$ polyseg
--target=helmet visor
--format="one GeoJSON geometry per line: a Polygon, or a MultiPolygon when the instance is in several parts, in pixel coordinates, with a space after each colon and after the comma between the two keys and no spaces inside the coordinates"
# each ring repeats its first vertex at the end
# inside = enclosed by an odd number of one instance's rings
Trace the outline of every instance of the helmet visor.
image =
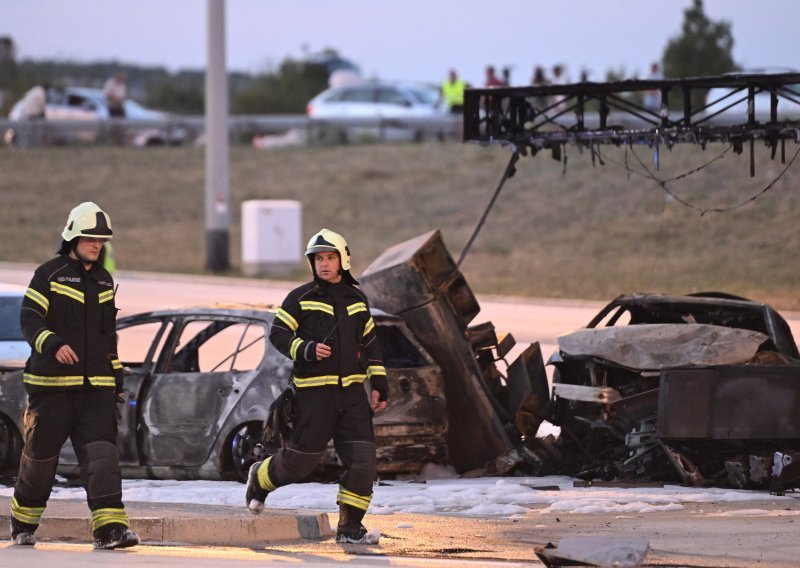
{"type": "Polygon", "coordinates": [[[334,252],[339,253],[338,249],[334,246],[322,245],[313,245],[307,249],[307,254],[311,255],[324,252],[334,252]]]}

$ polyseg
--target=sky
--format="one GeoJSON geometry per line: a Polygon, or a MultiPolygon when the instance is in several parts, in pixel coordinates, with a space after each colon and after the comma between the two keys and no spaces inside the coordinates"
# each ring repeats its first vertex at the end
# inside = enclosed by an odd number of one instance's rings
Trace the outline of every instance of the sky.
{"type": "MultiPolygon", "coordinates": [[[[497,4],[468,0],[405,0],[401,2],[379,2],[372,0],[302,0],[294,2],[273,2],[266,0],[226,0],[227,59],[228,69],[259,73],[274,68],[287,57],[295,58],[330,47],[357,64],[368,78],[440,82],[451,67],[474,86],[482,85],[486,65],[511,68],[512,85],[528,85],[535,64],[550,69],[557,63],[566,65],[568,79],[577,80],[585,68],[591,80],[603,80],[609,68],[630,76],[646,77],[651,62],[659,59],[669,39],[680,33],[684,11],[693,0],[558,0],[507,0],[497,4]]],[[[117,60],[125,63],[163,66],[170,70],[205,67],[207,0],[2,0],[0,7],[0,36],[10,35],[16,43],[18,58],[71,60],[84,62],[117,60]]],[[[704,0],[705,13],[711,20],[726,20],[732,24],[735,60],[746,68],[769,67],[794,67],[798,65],[797,24],[800,19],[800,2],[793,0],[704,0]]]]}

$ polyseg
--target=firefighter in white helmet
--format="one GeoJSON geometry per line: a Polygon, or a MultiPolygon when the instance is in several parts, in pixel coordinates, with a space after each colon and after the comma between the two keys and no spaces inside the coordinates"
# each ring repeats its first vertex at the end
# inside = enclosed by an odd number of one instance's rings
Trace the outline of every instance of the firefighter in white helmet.
{"type": "Polygon", "coordinates": [[[104,243],[114,237],[109,216],[93,202],[83,202],[71,211],[62,234],[63,240],[57,256],[37,268],[23,298],[20,320],[23,333],[31,347],[31,354],[25,365],[23,380],[29,398],[24,418],[24,446],[11,506],[12,538],[17,545],[35,545],[35,534],[51,492],[61,449],[67,438],[71,439],[77,456],[92,518],[93,535],[96,548],[110,549],[133,546],[139,542],[138,536],[130,529],[122,498],[117,436],[116,404],[122,396],[122,367],[117,354],[115,291],[112,278],[102,266],[104,243]]]}
{"type": "Polygon", "coordinates": [[[278,312],[270,333],[270,341],[282,353],[293,360],[293,428],[288,441],[278,453],[250,467],[245,501],[253,514],[261,513],[268,493],[278,487],[300,481],[313,472],[331,439],[345,469],[337,496],[340,511],[336,538],[338,542],[369,543],[375,540],[361,523],[372,498],[372,487],[376,473],[376,451],[372,415],[386,409],[388,386],[374,324],[367,299],[350,272],[350,250],[344,238],[333,231],[322,229],[309,240],[306,254],[314,279],[289,293],[278,312]],[[363,383],[370,379],[371,391],[369,397],[363,383]]]}

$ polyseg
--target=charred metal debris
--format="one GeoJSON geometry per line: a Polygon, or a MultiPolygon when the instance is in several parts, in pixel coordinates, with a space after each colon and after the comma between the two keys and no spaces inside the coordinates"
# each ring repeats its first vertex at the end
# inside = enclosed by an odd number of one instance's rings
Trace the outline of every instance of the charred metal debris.
{"type": "Polygon", "coordinates": [[[749,143],[752,176],[754,172],[754,142],[764,141],[774,159],[779,148],[781,162],[786,163],[785,141],[800,142],[800,112],[791,112],[791,118],[784,119],[783,108],[800,111],[800,73],[776,74],[735,74],[681,79],[633,80],[603,83],[585,82],[561,85],[469,89],[465,93],[464,118],[464,140],[469,142],[511,144],[523,155],[535,155],[541,150],[550,150],[554,159],[561,161],[565,144],[574,144],[591,152],[593,161],[602,160],[597,150],[600,145],[630,146],[645,145],[654,149],[657,164],[659,148],[669,148],[678,143],[698,143],[704,150],[709,142],[728,142],[737,153],[744,152],[744,143],[749,143]],[[723,88],[723,94],[693,107],[693,95],[723,88]],[[648,107],[639,101],[644,92],[658,92],[658,104],[648,107]],[[769,96],[768,108],[761,111],[755,101],[769,96]],[[746,102],[740,115],[731,113],[746,102]]]}
{"type": "Polygon", "coordinates": [[[631,173],[650,178],[678,203],[703,215],[710,212],[721,213],[739,208],[767,193],[783,176],[800,154],[800,147],[787,162],[786,141],[800,142],[800,73],[740,74],[683,79],[637,80],[603,83],[586,82],[563,85],[466,89],[464,110],[464,141],[485,144],[497,143],[511,146],[513,151],[499,183],[457,262],[460,267],[507,180],[514,176],[519,156],[535,155],[541,150],[549,150],[553,158],[567,166],[566,144],[571,144],[590,152],[592,163],[603,165],[608,161],[631,173]],[[731,149],[738,154],[743,152],[745,142],[749,142],[750,176],[755,177],[755,140],[763,141],[774,160],[780,147],[780,159],[784,167],[767,185],[733,206],[721,208],[703,208],[686,201],[668,188],[668,184],[698,172],[719,159],[731,149]],[[634,146],[645,146],[652,149],[655,169],[659,169],[661,150],[682,143],[698,144],[704,151],[710,142],[728,143],[727,148],[703,165],[670,179],[659,179],[636,153],[634,146]],[[620,164],[600,151],[603,144],[625,148],[625,164],[620,164]],[[721,95],[709,98],[699,107],[693,107],[693,92],[713,93],[712,88],[721,95]],[[647,92],[658,92],[658,104],[648,108],[639,102],[647,92]],[[637,172],[628,166],[628,150],[642,170],[637,172]],[[768,109],[762,109],[755,103],[769,97],[768,109]],[[675,107],[669,103],[672,99],[678,100],[675,107]],[[779,103],[784,103],[779,115],[779,103]]]}
{"type": "Polygon", "coordinates": [[[772,490],[776,495],[800,485],[800,364],[800,354],[787,322],[768,305],[717,292],[680,296],[636,294],[617,297],[582,329],[558,338],[558,349],[546,363],[555,369],[550,385],[539,343],[532,343],[510,364],[506,358],[516,343],[511,335],[498,333],[490,322],[472,324],[481,308],[436,230],[388,248],[361,274],[360,281],[373,306],[399,316],[441,368],[447,410],[449,461],[461,475],[568,475],[587,481],[632,485],[662,482],[772,490]],[[560,435],[537,436],[544,420],[560,427],[560,435]]]}

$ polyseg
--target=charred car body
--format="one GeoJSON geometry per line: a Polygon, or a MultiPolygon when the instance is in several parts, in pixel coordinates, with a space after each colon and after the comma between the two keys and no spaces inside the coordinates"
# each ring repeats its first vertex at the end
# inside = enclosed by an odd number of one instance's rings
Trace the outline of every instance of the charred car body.
{"type": "Polygon", "coordinates": [[[558,338],[559,350],[547,362],[555,367],[549,420],[560,427],[558,471],[591,479],[679,480],[692,485],[719,484],[742,488],[774,486],[779,490],[780,465],[773,476],[773,466],[800,451],[800,363],[797,347],[787,322],[768,305],[721,293],[705,293],[683,296],[640,294],[620,296],[609,304],[583,329],[558,338]]]}
{"type": "MultiPolygon", "coordinates": [[[[119,319],[120,358],[124,366],[124,405],[119,425],[118,445],[123,476],[172,479],[245,479],[259,441],[268,406],[290,382],[291,362],[270,346],[267,338],[277,309],[269,306],[220,305],[205,307],[155,311],[119,319]]],[[[440,370],[399,318],[373,309],[379,341],[383,349],[389,384],[390,406],[375,419],[380,473],[415,472],[427,461],[447,461],[445,437],[447,422],[440,370]]],[[[21,448],[22,415],[26,399],[20,371],[6,374],[0,380],[1,461],[5,469],[13,471],[21,448]]],[[[77,459],[69,441],[60,454],[59,473],[69,476],[78,475],[77,459]]],[[[324,458],[323,469],[337,467],[338,459],[332,449],[324,458]]]]}

